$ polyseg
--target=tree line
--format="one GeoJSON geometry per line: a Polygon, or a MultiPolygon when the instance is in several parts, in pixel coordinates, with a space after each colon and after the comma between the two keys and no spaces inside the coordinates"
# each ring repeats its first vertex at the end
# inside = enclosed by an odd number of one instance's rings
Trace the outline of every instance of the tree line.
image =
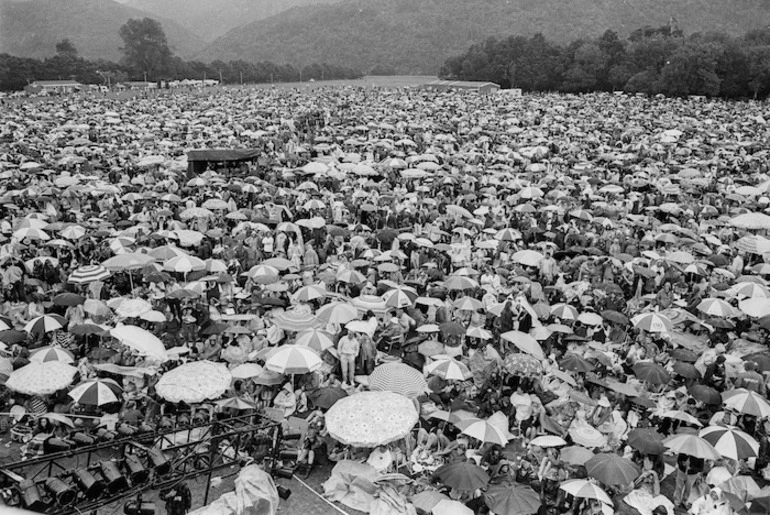
{"type": "Polygon", "coordinates": [[[72,79],[84,84],[113,85],[127,81],[170,81],[188,79],[198,80],[211,79],[227,84],[285,82],[339,79],[355,79],[364,76],[360,71],[326,63],[316,63],[300,67],[266,61],[253,63],[244,60],[203,62],[193,60],[187,61],[173,54],[160,23],[150,18],[130,20],[119,29],[124,45],[121,49],[124,55],[119,63],[103,60],[88,60],[80,57],[74,45],[67,38],[56,44],[56,55],[43,59],[19,57],[0,53],[0,90],[21,90],[34,80],[63,80],[72,79]]]}
{"type": "Polygon", "coordinates": [[[579,39],[566,45],[559,45],[538,34],[531,37],[513,36],[506,38],[490,38],[479,44],[472,45],[464,54],[448,59],[441,68],[440,77],[457,80],[480,80],[496,82],[504,88],[515,87],[527,91],[578,93],[601,91],[624,91],[629,93],[660,94],[671,96],[699,95],[729,98],[763,98],[770,94],[770,29],[753,30],[738,38],[722,33],[697,33],[686,36],[675,26],[655,27],[646,27],[636,30],[626,39],[621,39],[616,32],[608,30],[600,37],[593,39],[579,39]]]}

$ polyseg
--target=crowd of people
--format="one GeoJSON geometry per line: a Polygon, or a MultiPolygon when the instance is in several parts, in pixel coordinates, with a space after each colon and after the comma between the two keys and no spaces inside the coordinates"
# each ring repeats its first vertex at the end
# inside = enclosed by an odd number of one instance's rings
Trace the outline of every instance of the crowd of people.
{"type": "Polygon", "coordinates": [[[77,96],[10,104],[0,122],[0,267],[2,271],[2,421],[5,437],[34,453],[34,442],[54,437],[66,441],[76,432],[99,440],[192,424],[246,411],[281,421],[287,435],[297,433],[296,454],[284,453],[304,477],[325,469],[318,463],[338,462],[326,486],[328,498],[371,513],[441,512],[448,507],[473,513],[615,513],[716,515],[767,512],[770,451],[768,390],[770,313],[768,215],[768,128],[762,104],[610,95],[508,97],[462,92],[342,87],[309,90],[229,88],[203,93],[160,92],[149,98],[117,99],[77,96]],[[382,389],[408,397],[419,417],[395,434],[344,438],[330,424],[337,404],[382,389]],[[211,148],[261,150],[251,161],[212,164],[201,174],[188,174],[187,150],[211,148]],[[221,365],[225,384],[189,373],[189,391],[171,393],[163,378],[200,361],[221,365]],[[378,494],[352,483],[342,468],[373,480],[378,494]],[[387,486],[374,480],[389,473],[387,486]]]}

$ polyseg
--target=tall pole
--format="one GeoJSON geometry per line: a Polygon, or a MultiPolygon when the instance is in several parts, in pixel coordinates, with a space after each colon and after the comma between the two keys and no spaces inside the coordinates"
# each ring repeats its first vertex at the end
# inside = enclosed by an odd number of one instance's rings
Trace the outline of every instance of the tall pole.
{"type": "Polygon", "coordinates": [[[147,82],[147,72],[146,70],[142,73],[144,73],[144,82],[147,82]]]}
{"type": "Polygon", "coordinates": [[[240,82],[242,86],[243,84],[243,73],[244,72],[240,71],[240,82]]]}
{"type": "Polygon", "coordinates": [[[219,79],[220,85],[221,85],[223,81],[222,80],[222,71],[220,68],[219,73],[219,79]]]}

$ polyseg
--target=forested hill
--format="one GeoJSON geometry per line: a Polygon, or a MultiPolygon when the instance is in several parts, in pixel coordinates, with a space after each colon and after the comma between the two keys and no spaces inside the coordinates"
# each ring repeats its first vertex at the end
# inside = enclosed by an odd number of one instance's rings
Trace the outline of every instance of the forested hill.
{"type": "Polygon", "coordinates": [[[103,59],[118,61],[122,55],[120,49],[123,43],[119,35],[119,28],[130,19],[141,19],[149,16],[161,22],[169,43],[175,53],[183,57],[197,53],[203,47],[203,41],[192,33],[173,22],[118,3],[111,0],[0,0],[0,52],[22,57],[40,58],[55,55],[55,44],[64,39],[70,39],[82,57],[89,59],[103,59]]]}
{"type": "Polygon", "coordinates": [[[531,35],[540,32],[551,40],[564,43],[583,37],[597,37],[609,28],[624,36],[639,27],[667,25],[673,18],[686,34],[716,30],[734,35],[770,25],[770,2],[762,0],[345,0],[341,3],[291,9],[272,17],[236,28],[215,41],[196,57],[204,61],[242,59],[253,62],[264,60],[279,62],[328,62],[369,70],[377,66],[390,66],[400,73],[436,73],[448,57],[462,53],[471,45],[492,36],[531,35]]]}

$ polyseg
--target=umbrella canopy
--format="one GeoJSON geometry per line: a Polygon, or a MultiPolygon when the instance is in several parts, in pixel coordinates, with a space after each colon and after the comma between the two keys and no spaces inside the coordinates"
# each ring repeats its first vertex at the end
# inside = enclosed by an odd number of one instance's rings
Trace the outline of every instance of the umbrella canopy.
{"type": "Polygon", "coordinates": [[[122,402],[122,397],[123,389],[118,383],[111,379],[98,379],[83,382],[74,387],[68,394],[75,402],[82,405],[97,406],[118,402],[122,402]]]}
{"type": "Polygon", "coordinates": [[[589,460],[595,456],[594,452],[581,446],[570,446],[561,450],[559,457],[561,460],[573,465],[584,465],[589,460]]]}
{"type": "Polygon", "coordinates": [[[673,325],[668,317],[665,316],[658,313],[647,313],[645,314],[638,315],[632,318],[632,322],[635,328],[649,332],[659,333],[670,332],[673,330],[673,325]]]}
{"type": "Polygon", "coordinates": [[[752,415],[761,418],[766,418],[770,417],[770,403],[763,397],[752,391],[740,388],[728,391],[722,394],[725,407],[735,409],[738,413],[752,415]]]}
{"type": "Polygon", "coordinates": [[[216,405],[222,408],[225,408],[239,410],[250,410],[255,409],[255,405],[243,399],[237,397],[233,397],[215,401],[216,405]]]}
{"type": "Polygon", "coordinates": [[[577,498],[588,499],[595,499],[613,507],[613,503],[611,499],[605,491],[592,481],[584,479],[575,479],[562,482],[559,488],[577,498]]]}
{"type": "Polygon", "coordinates": [[[595,366],[590,362],[581,356],[574,353],[567,353],[559,363],[560,368],[571,371],[585,373],[595,370],[595,366]]]}
{"type": "Polygon", "coordinates": [[[684,454],[698,458],[715,461],[721,458],[721,454],[706,440],[698,436],[691,434],[678,434],[666,438],[662,443],[670,450],[679,454],[684,454]]]}
{"type": "Polygon", "coordinates": [[[42,315],[31,320],[24,326],[24,330],[31,334],[41,334],[61,329],[68,324],[65,318],[59,315],[42,315]]]}
{"type": "Polygon", "coordinates": [[[263,367],[255,363],[244,363],[237,366],[231,370],[231,374],[234,379],[249,379],[260,375],[264,371],[263,367]]]}
{"type": "Polygon", "coordinates": [[[347,392],[341,388],[337,387],[326,387],[317,389],[309,393],[308,397],[313,405],[314,406],[325,410],[330,408],[338,401],[343,398],[348,396],[347,392]]]}
{"type": "Polygon", "coordinates": [[[537,437],[530,441],[530,445],[541,447],[541,448],[558,447],[566,445],[567,443],[563,438],[553,435],[542,435],[537,437]]]}
{"type": "Polygon", "coordinates": [[[217,363],[204,360],[186,363],[165,373],[156,384],[156,390],[159,396],[171,402],[184,402],[192,404],[219,397],[230,387],[232,376],[224,363],[217,363]]]}
{"type": "Polygon", "coordinates": [[[542,361],[531,355],[515,353],[506,355],[504,362],[504,368],[510,373],[516,375],[536,375],[542,373],[543,367],[542,361]]]}
{"type": "Polygon", "coordinates": [[[630,483],[640,475],[641,471],[638,466],[628,459],[611,453],[604,453],[595,456],[585,463],[586,470],[589,476],[594,478],[606,485],[610,486],[625,485],[630,483]]]}
{"type": "Polygon", "coordinates": [[[710,426],[700,430],[699,436],[712,445],[723,456],[735,460],[740,460],[758,456],[759,444],[756,440],[746,433],[731,426],[710,426]]]}
{"type": "Polygon", "coordinates": [[[67,350],[57,346],[49,346],[33,350],[29,359],[34,362],[59,361],[66,363],[71,363],[75,361],[73,354],[67,350]]]}
{"type": "Polygon", "coordinates": [[[633,448],[645,454],[659,455],[665,452],[665,447],[663,443],[664,436],[653,428],[639,428],[629,432],[627,440],[629,445],[633,448]]]}
{"type": "Polygon", "coordinates": [[[544,360],[545,356],[539,343],[530,335],[521,331],[513,330],[501,334],[500,337],[512,343],[523,352],[531,355],[540,360],[544,360]]]}
{"type": "Polygon", "coordinates": [[[497,515],[528,515],[537,513],[542,503],[539,494],[530,487],[517,483],[511,484],[500,484],[489,487],[484,494],[484,499],[485,503],[490,510],[497,515]]]}
{"type": "Polygon", "coordinates": [[[659,364],[652,362],[639,362],[633,366],[633,371],[637,378],[650,384],[657,385],[667,384],[670,382],[671,378],[670,374],[659,364]]]}
{"type": "Polygon", "coordinates": [[[113,272],[132,270],[138,270],[146,265],[155,261],[153,257],[146,254],[138,253],[124,253],[111,257],[100,264],[106,269],[113,272]]]}
{"type": "Polygon", "coordinates": [[[472,461],[462,461],[448,464],[441,466],[435,471],[434,476],[445,485],[460,492],[472,492],[487,485],[489,481],[489,476],[482,468],[478,466],[472,461]]]}
{"type": "Polygon", "coordinates": [[[359,447],[374,447],[398,440],[407,435],[418,420],[418,413],[412,401],[400,394],[384,391],[361,392],[338,400],[326,413],[325,420],[327,429],[331,437],[344,444],[359,447]]]}
{"type": "Polygon", "coordinates": [[[474,418],[456,422],[455,426],[460,429],[462,434],[465,434],[485,443],[494,443],[502,446],[506,446],[508,442],[508,437],[501,429],[485,420],[474,418]]]}
{"type": "Polygon", "coordinates": [[[339,326],[344,326],[346,323],[359,318],[358,309],[354,306],[350,304],[342,302],[332,302],[321,307],[316,313],[316,317],[323,322],[330,324],[335,324],[339,326]]]}
{"type": "Polygon", "coordinates": [[[448,499],[450,500],[440,500],[431,510],[431,515],[472,515],[474,514],[473,510],[467,507],[466,505],[459,501],[448,499]]]}
{"type": "Polygon", "coordinates": [[[303,374],[317,370],[322,366],[322,361],[319,355],[311,348],[299,345],[283,345],[275,350],[267,359],[265,363],[265,368],[274,372],[287,375],[296,374],[303,374]]]}
{"type": "Polygon", "coordinates": [[[162,341],[149,331],[133,325],[120,325],[110,330],[110,335],[121,343],[135,350],[141,355],[163,362],[169,359],[162,341]]]}
{"type": "Polygon", "coordinates": [[[469,368],[463,363],[454,359],[440,359],[428,365],[425,370],[430,375],[436,375],[446,380],[454,380],[463,381],[471,378],[473,375],[469,368]]]}
{"type": "Polygon", "coordinates": [[[66,292],[55,295],[52,300],[55,305],[71,307],[83,304],[86,300],[84,296],[72,293],[66,292]]]}
{"type": "Polygon", "coordinates": [[[321,326],[321,321],[312,315],[307,315],[291,311],[287,311],[278,314],[273,317],[274,324],[282,330],[296,332],[316,328],[321,326]]]}
{"type": "Polygon", "coordinates": [[[403,363],[386,363],[376,367],[369,376],[369,385],[371,390],[395,392],[408,397],[415,397],[429,391],[427,383],[421,372],[403,363]]]}
{"type": "Polygon", "coordinates": [[[331,334],[325,331],[317,329],[308,329],[298,333],[294,344],[305,346],[314,350],[319,354],[329,348],[334,347],[334,340],[331,334]]]}
{"type": "Polygon", "coordinates": [[[64,388],[71,384],[77,371],[75,367],[59,361],[49,361],[45,362],[32,362],[12,372],[4,385],[11,390],[28,395],[48,395],[64,388]]]}

